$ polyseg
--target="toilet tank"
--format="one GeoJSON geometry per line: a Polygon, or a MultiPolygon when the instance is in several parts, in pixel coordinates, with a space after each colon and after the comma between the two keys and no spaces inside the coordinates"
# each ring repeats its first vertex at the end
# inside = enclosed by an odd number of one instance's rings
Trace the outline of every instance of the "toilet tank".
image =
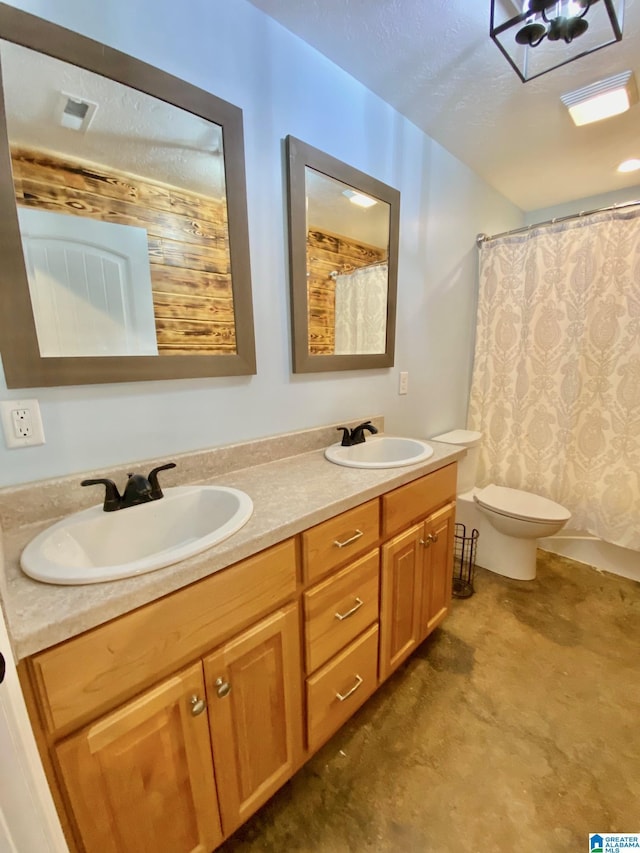
{"type": "Polygon", "coordinates": [[[432,436],[433,440],[466,447],[467,451],[466,456],[458,461],[457,488],[457,495],[470,491],[476,484],[480,445],[483,433],[468,430],[458,429],[436,436],[432,436]]]}

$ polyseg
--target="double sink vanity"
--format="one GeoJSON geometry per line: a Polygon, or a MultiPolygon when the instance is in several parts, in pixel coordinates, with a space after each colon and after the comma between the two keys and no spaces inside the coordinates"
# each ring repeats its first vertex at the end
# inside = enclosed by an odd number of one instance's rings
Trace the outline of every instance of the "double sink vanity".
{"type": "MultiPolygon", "coordinates": [[[[73,853],[211,853],[317,751],[444,618],[450,603],[458,447],[379,435],[336,447],[336,425],[177,457],[140,476],[121,469],[0,489],[0,595],[36,740],[68,844],[73,853]],[[104,510],[98,504],[98,483],[106,487],[104,510]],[[136,489],[151,496],[138,506],[136,489]]],[[[105,45],[0,2],[0,152],[3,273],[0,279],[0,331],[3,369],[8,389],[251,375],[256,371],[242,109],[105,45]],[[111,160],[88,145],[101,134],[68,134],[54,147],[49,124],[30,128],[30,146],[22,145],[26,70],[39,72],[37,92],[57,100],[73,78],[88,98],[74,107],[102,104],[92,129],[119,127],[118,108],[138,116],[141,135],[134,148],[156,150],[143,117],[150,114],[164,146],[175,126],[190,152],[175,175],[152,156],[129,161],[125,146],[113,146],[111,160]],[[72,281],[63,263],[59,282],[24,258],[36,257],[40,228],[74,233],[70,250],[93,263],[96,233],[108,248],[126,232],[141,273],[121,283],[113,315],[142,318],[122,335],[110,314],[97,332],[87,321],[68,329],[72,311],[33,310],[31,287],[52,303],[85,286],[92,322],[103,290],[100,279],[72,281]]],[[[286,170],[292,322],[292,370],[296,373],[387,368],[394,364],[400,195],[398,190],[289,135],[285,160],[271,167],[286,170]],[[341,308],[345,289],[371,274],[375,306],[375,345],[354,334],[363,321],[341,308]],[[354,191],[376,205],[376,215],[350,204],[354,191]],[[338,219],[325,218],[338,204],[345,205],[338,219]]],[[[382,430],[379,418],[363,430],[382,430]]]]}
{"type": "MultiPolygon", "coordinates": [[[[157,570],[124,579],[80,585],[36,582],[18,568],[25,545],[53,527],[47,508],[69,517],[88,499],[75,477],[2,490],[0,500],[5,556],[4,603],[22,683],[44,766],[71,850],[101,853],[146,850],[209,853],[231,834],[315,753],[446,616],[450,602],[458,448],[436,443],[409,448],[381,435],[367,440],[369,451],[342,448],[346,460],[331,465],[323,449],[336,440],[334,426],[176,458],[177,469],[166,478],[165,507],[178,495],[216,486],[248,495],[254,509],[243,525],[213,546],[157,570]],[[408,465],[400,453],[417,454],[408,465]]],[[[103,515],[132,517],[146,505],[103,515]]]]}

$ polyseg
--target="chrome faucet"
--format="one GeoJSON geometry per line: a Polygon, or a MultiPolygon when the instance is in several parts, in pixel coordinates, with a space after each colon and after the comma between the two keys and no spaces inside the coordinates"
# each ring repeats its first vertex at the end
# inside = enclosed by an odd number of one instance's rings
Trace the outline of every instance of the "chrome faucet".
{"type": "Polygon", "coordinates": [[[163,494],[158,481],[158,473],[163,470],[168,470],[177,466],[172,462],[157,467],[151,470],[147,477],[139,474],[129,473],[123,494],[120,494],[116,485],[113,480],[105,478],[87,479],[81,482],[82,486],[96,485],[100,484],[105,486],[105,497],[103,508],[104,512],[116,511],[162,498],[163,494]]]}
{"type": "Polygon", "coordinates": [[[357,426],[350,430],[344,426],[337,427],[337,430],[343,430],[343,436],[341,442],[342,446],[350,446],[365,442],[365,438],[364,431],[366,430],[375,435],[378,431],[376,427],[372,425],[371,421],[367,421],[357,426]]]}

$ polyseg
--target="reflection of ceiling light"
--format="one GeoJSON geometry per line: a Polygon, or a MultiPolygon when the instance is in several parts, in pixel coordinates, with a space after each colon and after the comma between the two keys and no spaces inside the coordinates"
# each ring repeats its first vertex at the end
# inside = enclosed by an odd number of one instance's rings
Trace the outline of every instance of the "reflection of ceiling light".
{"type": "Polygon", "coordinates": [[[86,131],[91,123],[98,108],[98,104],[83,98],[64,92],[60,92],[57,105],[56,114],[58,122],[63,127],[77,131],[86,131]]]}
{"type": "Polygon", "coordinates": [[[624,0],[523,0],[507,2],[503,0],[491,0],[490,35],[509,63],[523,82],[530,80],[581,57],[621,40],[624,14],[624,0]]]}
{"type": "Polygon", "coordinates": [[[369,196],[352,190],[344,190],[342,194],[348,198],[350,202],[364,208],[367,208],[375,205],[377,201],[369,196]]]}
{"type": "Polygon", "coordinates": [[[578,126],[594,122],[623,113],[638,99],[637,87],[632,71],[626,71],[621,73],[565,94],[561,96],[561,100],[568,109],[573,121],[578,126]]]}
{"type": "Polygon", "coordinates": [[[629,159],[623,162],[617,167],[617,171],[623,173],[631,172],[635,171],[640,170],[640,159],[629,159]]]}

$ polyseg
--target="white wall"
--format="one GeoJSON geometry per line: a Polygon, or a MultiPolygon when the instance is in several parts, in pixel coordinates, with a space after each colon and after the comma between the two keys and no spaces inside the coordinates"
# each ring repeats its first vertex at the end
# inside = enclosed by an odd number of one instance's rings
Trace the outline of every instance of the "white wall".
{"type": "Polygon", "coordinates": [[[13,4],[143,59],[212,92],[242,108],[244,115],[249,221],[258,370],[255,377],[8,391],[0,373],[0,400],[34,396],[40,401],[47,443],[41,447],[7,451],[0,439],[0,485],[15,484],[138,459],[168,459],[172,454],[374,414],[384,414],[388,431],[425,436],[464,424],[473,348],[477,252],[474,238],[479,231],[493,233],[523,224],[523,213],[362,85],[244,0],[143,0],[94,3],[78,0],[13,0],[13,4]],[[283,140],[289,133],[401,190],[401,218],[396,367],[386,370],[300,375],[291,374],[283,140]],[[409,395],[397,396],[398,372],[409,371],[409,395]]]}

